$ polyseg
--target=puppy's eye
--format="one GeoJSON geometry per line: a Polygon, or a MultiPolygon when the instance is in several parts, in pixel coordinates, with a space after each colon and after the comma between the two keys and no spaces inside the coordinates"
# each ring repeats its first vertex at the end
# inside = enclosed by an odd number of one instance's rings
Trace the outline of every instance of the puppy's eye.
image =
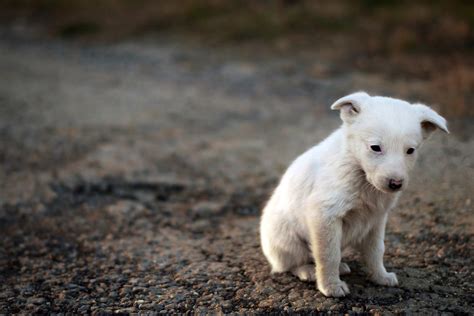
{"type": "Polygon", "coordinates": [[[406,153],[409,155],[413,154],[415,150],[414,148],[409,148],[406,153]]]}
{"type": "Polygon", "coordinates": [[[378,145],[372,145],[371,147],[370,145],[371,150],[375,152],[381,152],[381,147],[378,145]]]}

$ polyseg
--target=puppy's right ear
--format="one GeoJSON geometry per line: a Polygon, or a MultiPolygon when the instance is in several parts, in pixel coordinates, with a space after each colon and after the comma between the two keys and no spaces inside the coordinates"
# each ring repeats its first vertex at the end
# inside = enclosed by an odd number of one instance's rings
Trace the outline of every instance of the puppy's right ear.
{"type": "Polygon", "coordinates": [[[350,123],[360,112],[362,107],[363,102],[370,97],[367,93],[363,92],[357,92],[352,94],[351,94],[341,98],[332,104],[331,109],[334,110],[340,110],[340,114],[341,118],[344,122],[350,123]]]}

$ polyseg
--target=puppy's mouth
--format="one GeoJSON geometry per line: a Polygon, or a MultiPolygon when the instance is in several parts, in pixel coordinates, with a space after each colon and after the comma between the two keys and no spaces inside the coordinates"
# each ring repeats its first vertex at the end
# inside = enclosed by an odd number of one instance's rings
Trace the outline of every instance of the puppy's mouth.
{"type": "Polygon", "coordinates": [[[377,185],[375,182],[371,181],[371,180],[366,172],[362,169],[361,170],[362,174],[363,173],[366,183],[366,185],[375,190],[384,193],[392,193],[401,192],[399,191],[393,191],[386,187],[377,185]]]}
{"type": "Polygon", "coordinates": [[[388,189],[382,189],[377,187],[377,190],[382,191],[380,192],[391,194],[399,192],[401,192],[401,190],[396,190],[396,191],[388,189]]]}
{"type": "Polygon", "coordinates": [[[378,191],[385,193],[391,193],[388,190],[381,188],[375,184],[373,183],[368,179],[367,178],[367,182],[369,186],[378,191]]]}
{"type": "Polygon", "coordinates": [[[386,186],[381,187],[378,185],[374,184],[368,180],[369,184],[377,190],[384,193],[388,194],[392,194],[401,192],[403,190],[401,189],[395,190],[389,189],[391,188],[385,187],[386,186]]]}

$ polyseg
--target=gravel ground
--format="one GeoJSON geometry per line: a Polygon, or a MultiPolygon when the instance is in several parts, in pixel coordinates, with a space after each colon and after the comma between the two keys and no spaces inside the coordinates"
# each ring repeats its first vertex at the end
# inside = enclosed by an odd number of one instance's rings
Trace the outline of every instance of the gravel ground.
{"type": "Polygon", "coordinates": [[[255,47],[212,48],[170,39],[133,41],[114,44],[81,44],[27,38],[3,32],[0,37],[0,184],[0,313],[95,312],[267,312],[410,313],[473,314],[473,234],[474,144],[470,135],[473,120],[465,120],[449,135],[436,134],[423,149],[413,180],[390,219],[386,239],[386,266],[399,275],[400,286],[392,289],[368,283],[355,254],[347,258],[353,272],[345,278],[352,294],[343,299],[325,298],[312,284],[301,282],[289,274],[271,275],[259,246],[258,227],[260,208],[290,161],[307,148],[325,137],[340,124],[337,114],[327,110],[332,101],[343,94],[357,90],[421,100],[429,93],[425,82],[396,79],[376,73],[358,73],[334,61],[329,51],[272,54],[255,47]]]}

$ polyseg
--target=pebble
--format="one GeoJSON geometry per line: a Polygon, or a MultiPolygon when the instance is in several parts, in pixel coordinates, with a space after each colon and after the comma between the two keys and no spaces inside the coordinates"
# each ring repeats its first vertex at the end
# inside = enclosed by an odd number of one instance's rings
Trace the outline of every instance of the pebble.
{"type": "Polygon", "coordinates": [[[89,305],[83,305],[78,308],[78,312],[83,313],[85,313],[89,311],[90,307],[89,305]]]}
{"type": "Polygon", "coordinates": [[[352,307],[352,308],[351,310],[357,313],[362,313],[364,310],[364,308],[360,307],[352,307]]]}
{"type": "Polygon", "coordinates": [[[46,301],[45,298],[41,297],[30,297],[29,299],[28,297],[27,303],[29,304],[33,304],[38,305],[42,304],[46,301]]]}

